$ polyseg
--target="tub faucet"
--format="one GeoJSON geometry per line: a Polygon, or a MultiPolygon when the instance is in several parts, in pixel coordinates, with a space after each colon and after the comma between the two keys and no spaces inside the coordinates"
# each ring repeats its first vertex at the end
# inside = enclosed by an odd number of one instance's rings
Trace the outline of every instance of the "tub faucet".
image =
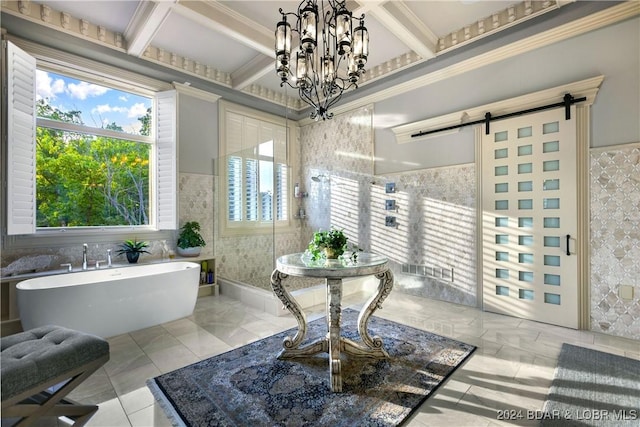
{"type": "Polygon", "coordinates": [[[88,269],[87,254],[88,246],[85,242],[83,245],[83,253],[82,270],[84,271],[88,269]]]}

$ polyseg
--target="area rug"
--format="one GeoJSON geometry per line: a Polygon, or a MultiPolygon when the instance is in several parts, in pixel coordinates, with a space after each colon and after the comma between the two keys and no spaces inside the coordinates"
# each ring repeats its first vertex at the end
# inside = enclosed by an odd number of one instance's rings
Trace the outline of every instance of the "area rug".
{"type": "Polygon", "coordinates": [[[541,422],[543,426],[640,426],[640,361],[616,355],[564,343],[562,347],[553,381],[542,411],[541,422]]]}
{"type": "MultiPolygon", "coordinates": [[[[285,361],[275,358],[282,348],[283,337],[294,335],[297,327],[149,380],[147,384],[171,420],[174,425],[198,427],[207,426],[395,426],[408,418],[475,350],[474,346],[373,316],[369,321],[370,336],[380,335],[391,358],[383,360],[373,360],[342,355],[343,393],[330,392],[328,354],[319,354],[311,357],[285,361]]],[[[343,336],[358,342],[356,310],[343,310],[343,336]]],[[[324,318],[310,322],[304,345],[326,335],[326,322],[324,318]]]]}

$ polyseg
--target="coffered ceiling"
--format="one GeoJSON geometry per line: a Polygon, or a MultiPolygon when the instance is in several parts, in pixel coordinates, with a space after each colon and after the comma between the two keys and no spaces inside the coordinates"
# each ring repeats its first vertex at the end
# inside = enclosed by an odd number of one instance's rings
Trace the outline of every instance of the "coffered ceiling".
{"type": "MultiPolygon", "coordinates": [[[[247,1],[241,0],[169,1],[10,1],[2,0],[3,18],[26,20],[48,31],[61,32],[94,44],[124,53],[188,77],[180,83],[205,80],[233,92],[238,92],[281,106],[287,103],[294,112],[304,112],[305,107],[290,88],[285,94],[274,69],[274,28],[280,17],[278,10],[296,11],[300,1],[282,0],[247,1]]],[[[480,43],[489,36],[495,37],[505,30],[528,22],[533,19],[543,19],[574,0],[533,0],[521,1],[452,0],[440,1],[410,0],[357,0],[346,2],[355,15],[365,14],[365,23],[370,35],[370,54],[361,86],[372,85],[388,76],[405,72],[420,64],[472,43],[480,43]]]]}

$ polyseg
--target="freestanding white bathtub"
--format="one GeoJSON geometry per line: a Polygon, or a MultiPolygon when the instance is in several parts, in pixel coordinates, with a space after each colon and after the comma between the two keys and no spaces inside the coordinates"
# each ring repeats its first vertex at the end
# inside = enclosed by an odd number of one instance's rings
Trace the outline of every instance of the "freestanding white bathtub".
{"type": "Polygon", "coordinates": [[[21,322],[24,330],[48,324],[58,325],[93,334],[106,338],[167,322],[191,315],[194,309],[198,293],[200,265],[192,262],[171,262],[167,263],[122,267],[46,276],[26,280],[17,284],[17,299],[21,322]]]}

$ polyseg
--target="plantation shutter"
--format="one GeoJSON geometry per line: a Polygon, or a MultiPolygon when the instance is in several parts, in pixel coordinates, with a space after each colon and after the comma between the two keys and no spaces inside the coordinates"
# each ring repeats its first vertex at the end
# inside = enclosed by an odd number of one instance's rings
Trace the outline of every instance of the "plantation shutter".
{"type": "Polygon", "coordinates": [[[245,186],[246,190],[245,195],[245,219],[248,221],[256,221],[258,218],[258,199],[259,195],[258,186],[258,163],[257,159],[249,158],[245,158],[245,169],[246,173],[245,178],[245,186]]]}
{"type": "Polygon", "coordinates": [[[156,95],[156,181],[157,185],[156,192],[156,229],[172,230],[177,228],[177,116],[176,112],[177,97],[175,89],[170,91],[160,92],[156,95]]]}
{"type": "Polygon", "coordinates": [[[227,112],[226,117],[226,141],[222,144],[224,156],[230,156],[232,155],[241,156],[242,148],[242,134],[243,120],[242,116],[231,112],[227,112]]]}
{"type": "Polygon", "coordinates": [[[7,134],[8,138],[7,165],[7,231],[8,235],[27,234],[33,234],[36,230],[36,146],[35,142],[36,134],[35,92],[36,86],[36,60],[11,42],[7,42],[7,120],[7,134]]]}
{"type": "Polygon", "coordinates": [[[245,221],[257,221],[259,218],[258,213],[259,209],[258,166],[257,151],[259,142],[260,122],[254,118],[244,117],[242,131],[242,154],[244,158],[244,169],[245,174],[244,178],[245,188],[245,221]]]}
{"type": "Polygon", "coordinates": [[[243,173],[242,162],[242,158],[237,156],[229,156],[227,164],[227,184],[229,197],[228,198],[228,221],[240,221],[243,219],[242,214],[242,206],[243,190],[242,179],[243,173]]]}

